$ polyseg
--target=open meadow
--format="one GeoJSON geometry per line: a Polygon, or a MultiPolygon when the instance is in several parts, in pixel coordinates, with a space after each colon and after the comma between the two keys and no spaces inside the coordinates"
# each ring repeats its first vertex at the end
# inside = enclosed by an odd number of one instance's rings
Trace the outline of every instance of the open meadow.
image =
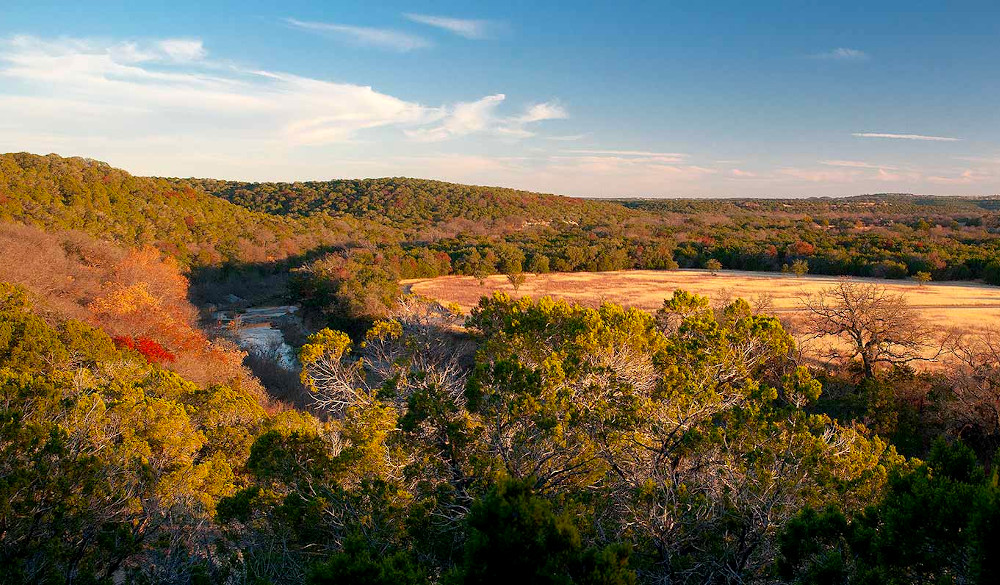
{"type": "MultiPolygon", "coordinates": [[[[796,276],[791,274],[732,271],[720,271],[714,275],[705,270],[635,271],[556,273],[529,275],[516,293],[504,275],[492,275],[481,283],[472,276],[451,276],[403,281],[403,285],[412,292],[446,303],[455,303],[466,314],[477,304],[480,297],[502,291],[515,296],[543,297],[550,296],[592,307],[608,302],[655,312],[677,288],[708,296],[714,305],[736,297],[747,299],[751,305],[766,312],[777,314],[803,344],[806,353],[815,353],[826,346],[817,340],[806,343],[802,332],[801,321],[808,317],[801,300],[837,285],[841,278],[825,276],[796,276]]],[[[1000,324],[1000,287],[968,282],[943,282],[920,284],[912,281],[855,278],[851,281],[878,283],[894,293],[902,293],[909,304],[942,336],[949,331],[973,331],[1000,324]]]]}

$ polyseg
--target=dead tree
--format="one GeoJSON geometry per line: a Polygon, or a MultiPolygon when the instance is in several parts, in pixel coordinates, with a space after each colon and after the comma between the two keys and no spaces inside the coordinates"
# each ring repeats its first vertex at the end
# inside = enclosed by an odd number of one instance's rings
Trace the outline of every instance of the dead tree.
{"type": "Polygon", "coordinates": [[[845,342],[846,348],[833,348],[827,353],[829,358],[860,359],[865,377],[873,378],[880,366],[900,366],[919,360],[935,359],[941,352],[940,347],[933,356],[926,355],[935,342],[933,332],[902,295],[890,292],[886,287],[876,284],[852,282],[844,280],[836,286],[811,296],[803,297],[801,301],[808,314],[806,329],[812,338],[835,337],[845,342]]]}
{"type": "Polygon", "coordinates": [[[949,374],[953,385],[951,398],[948,403],[949,421],[958,435],[974,441],[986,455],[992,455],[1000,444],[1000,329],[992,327],[984,330],[956,336],[951,352],[956,361],[949,374]]]}

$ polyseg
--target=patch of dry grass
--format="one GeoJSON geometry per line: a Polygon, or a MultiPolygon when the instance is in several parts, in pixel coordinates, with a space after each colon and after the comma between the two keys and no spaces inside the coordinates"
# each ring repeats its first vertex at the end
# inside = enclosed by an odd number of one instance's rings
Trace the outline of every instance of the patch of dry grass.
{"type": "MultiPolygon", "coordinates": [[[[655,312],[677,288],[707,296],[715,303],[738,297],[767,306],[767,312],[777,313],[794,333],[797,322],[805,317],[800,298],[804,295],[814,294],[837,285],[838,277],[812,276],[797,277],[785,274],[731,271],[721,271],[715,276],[704,270],[679,270],[675,271],[629,271],[594,273],[557,273],[529,275],[516,294],[504,275],[490,276],[482,285],[472,276],[454,276],[403,281],[410,291],[447,303],[455,303],[466,313],[483,297],[501,290],[513,296],[551,296],[588,306],[598,306],[605,301],[655,312]]],[[[943,282],[920,285],[909,281],[866,279],[852,279],[858,281],[877,282],[894,292],[905,293],[906,300],[937,330],[944,332],[951,329],[974,330],[990,325],[1000,325],[1000,287],[968,282],[943,282]]]]}

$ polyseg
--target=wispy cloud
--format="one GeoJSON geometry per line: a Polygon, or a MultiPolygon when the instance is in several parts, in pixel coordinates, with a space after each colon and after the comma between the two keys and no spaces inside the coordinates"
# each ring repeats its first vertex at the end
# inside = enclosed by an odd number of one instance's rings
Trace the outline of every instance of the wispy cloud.
{"type": "Polygon", "coordinates": [[[631,157],[661,157],[683,159],[689,155],[682,153],[671,153],[631,150],[602,150],[574,149],[567,152],[582,154],[601,155],[607,155],[631,157]]]}
{"type": "Polygon", "coordinates": [[[850,61],[862,61],[869,60],[870,56],[865,52],[861,50],[850,48],[841,47],[824,52],[812,55],[812,58],[829,60],[850,61]]]}
{"type": "Polygon", "coordinates": [[[488,38],[493,25],[490,21],[474,19],[463,19],[448,17],[422,14],[406,13],[404,17],[411,21],[439,28],[468,39],[478,40],[488,38]]]}
{"type": "Polygon", "coordinates": [[[847,161],[832,160],[819,162],[824,165],[835,167],[834,169],[822,168],[818,169],[812,168],[786,167],[780,169],[776,172],[776,176],[799,180],[810,183],[818,183],[868,185],[876,185],[880,183],[888,183],[907,184],[909,188],[920,183],[924,178],[924,174],[918,169],[873,164],[861,161],[847,161]]]}
{"type": "Polygon", "coordinates": [[[540,121],[558,119],[565,119],[569,117],[565,109],[557,102],[544,102],[530,106],[524,114],[513,119],[512,122],[524,124],[540,121]]]}
{"type": "Polygon", "coordinates": [[[439,141],[471,134],[486,132],[513,138],[525,138],[535,135],[525,126],[542,121],[568,118],[568,113],[558,102],[546,102],[535,104],[529,107],[520,115],[505,117],[497,115],[497,110],[507,97],[503,94],[494,94],[473,102],[458,103],[447,110],[442,122],[435,127],[414,129],[406,132],[410,137],[422,141],[439,141]]]}
{"type": "Polygon", "coordinates": [[[954,159],[959,160],[970,162],[980,163],[988,165],[1000,165],[1000,156],[994,157],[983,157],[967,156],[965,157],[953,157],[954,159]]]}
{"type": "Polygon", "coordinates": [[[858,133],[853,133],[852,136],[862,138],[898,139],[904,140],[923,141],[950,142],[960,141],[960,138],[932,136],[913,134],[879,133],[869,132],[862,132],[858,133]]]}
{"type": "Polygon", "coordinates": [[[436,141],[488,130],[495,118],[495,110],[505,99],[505,94],[496,94],[485,97],[473,102],[459,103],[452,107],[442,122],[437,126],[430,128],[423,128],[407,131],[408,135],[415,139],[427,141],[436,141]]]}
{"type": "Polygon", "coordinates": [[[431,42],[422,37],[399,31],[385,28],[365,27],[331,23],[304,21],[286,17],[285,22],[293,27],[303,30],[338,37],[359,45],[370,46],[404,52],[431,46],[431,42]]]}
{"type": "MultiPolygon", "coordinates": [[[[589,154],[585,151],[565,151],[575,154],[564,156],[552,156],[545,167],[545,172],[563,177],[563,181],[577,185],[581,193],[599,193],[602,187],[607,195],[615,195],[614,181],[627,183],[632,193],[660,194],[683,186],[687,189],[696,189],[699,182],[718,173],[716,169],[685,163],[681,157],[667,153],[648,153],[653,156],[637,156],[633,154],[603,154],[614,151],[592,151],[599,154],[589,154]]],[[[621,151],[631,153],[637,151],[621,151]]],[[[621,194],[620,187],[617,194],[621,194]]]]}
{"type": "Polygon", "coordinates": [[[893,170],[894,167],[887,165],[881,165],[862,161],[840,160],[824,160],[819,163],[828,166],[864,169],[882,169],[893,170]]]}
{"type": "Polygon", "coordinates": [[[588,133],[581,134],[568,135],[546,136],[545,138],[546,140],[563,142],[573,142],[581,140],[591,135],[588,133]]]}
{"type": "Polygon", "coordinates": [[[159,42],[158,46],[163,53],[172,59],[179,62],[194,61],[200,60],[206,57],[206,52],[201,40],[193,39],[168,39],[159,42]]]}
{"type": "Polygon", "coordinates": [[[978,183],[986,179],[990,178],[990,175],[973,169],[966,169],[957,175],[945,176],[936,175],[927,177],[927,181],[934,184],[943,185],[968,185],[978,183]]]}
{"type": "Polygon", "coordinates": [[[778,169],[777,175],[791,178],[812,183],[847,183],[855,181],[863,176],[863,171],[856,169],[851,169],[821,170],[791,167],[778,169]]]}
{"type": "Polygon", "coordinates": [[[563,150],[564,153],[580,157],[589,157],[593,159],[603,158],[608,159],[617,159],[639,163],[666,164],[673,164],[685,162],[689,155],[682,153],[678,153],[632,150],[583,149],[563,150]]]}
{"type": "Polygon", "coordinates": [[[245,68],[209,59],[201,40],[177,39],[114,42],[80,39],[47,40],[24,35],[0,41],[0,144],[18,150],[88,152],[102,137],[124,144],[142,135],[157,136],[162,143],[205,151],[216,148],[219,153],[244,151],[256,145],[263,150],[303,146],[319,146],[354,141],[361,131],[383,128],[430,140],[440,140],[479,132],[514,136],[531,135],[527,127],[542,121],[567,117],[565,109],[555,101],[534,104],[515,116],[501,117],[495,111],[505,98],[504,93],[488,96],[474,102],[429,107],[382,93],[368,86],[330,82],[282,72],[245,68]]]}

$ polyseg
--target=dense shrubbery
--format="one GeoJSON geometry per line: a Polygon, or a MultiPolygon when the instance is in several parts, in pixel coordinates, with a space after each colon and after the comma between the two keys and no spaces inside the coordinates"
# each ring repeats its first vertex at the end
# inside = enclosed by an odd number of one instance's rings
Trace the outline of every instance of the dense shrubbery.
{"type": "Polygon", "coordinates": [[[149,356],[154,356],[185,377],[199,383],[226,382],[234,378],[242,379],[244,384],[252,386],[257,384],[241,366],[242,354],[225,341],[210,340],[198,326],[198,310],[189,301],[188,279],[182,274],[177,262],[152,248],[128,249],[75,232],[44,233],[37,228],[0,223],[0,280],[18,284],[30,291],[41,311],[87,323],[101,328],[127,345],[134,345],[149,356]]]}
{"type": "Polygon", "coordinates": [[[924,271],[935,279],[993,277],[997,269],[996,201],[899,198],[770,202],[589,202],[513,191],[398,179],[280,185],[136,178],[93,161],[24,155],[0,156],[0,218],[34,225],[1,224],[0,239],[0,283],[0,574],[5,582],[282,583],[759,583],[990,582],[1000,514],[994,457],[1000,442],[1000,333],[989,331],[952,339],[953,368],[921,373],[907,367],[922,333],[902,306],[877,293],[840,299],[868,303],[866,325],[895,329],[848,352],[842,369],[810,370],[797,361],[794,340],[775,317],[757,313],[739,298],[713,307],[706,299],[677,290],[655,316],[610,304],[593,310],[550,299],[484,298],[468,320],[442,307],[399,293],[398,279],[440,275],[536,272],[706,266],[897,277],[924,271]],[[322,328],[300,348],[301,381],[310,392],[311,412],[286,410],[266,399],[231,347],[210,342],[198,328],[187,279],[217,279],[220,288],[256,274],[248,285],[288,281],[287,294],[353,335],[322,328]]]}
{"type": "Polygon", "coordinates": [[[766,579],[772,572],[779,530],[802,506],[834,504],[851,514],[880,492],[888,471],[905,462],[863,429],[806,413],[801,407],[816,399],[820,385],[790,361],[792,341],[774,318],[754,315],[742,300],[712,312],[705,299],[679,292],[664,306],[661,329],[651,315],[610,305],[594,310],[547,300],[537,303],[500,296],[483,301],[468,323],[477,336],[473,365],[468,341],[453,332],[454,316],[411,300],[397,318],[375,324],[360,345],[333,331],[319,332],[303,348],[304,378],[334,422],[327,434],[270,433],[257,440],[247,465],[255,484],[225,501],[228,516],[253,529],[241,547],[257,566],[276,567],[266,578],[307,574],[310,551],[334,555],[312,578],[320,581],[339,575],[406,575],[411,583],[436,574],[468,584],[499,575],[530,582],[714,581],[733,574],[744,580],[766,579]],[[375,561],[375,551],[392,551],[388,561],[375,561]],[[277,541],[285,544],[280,560],[272,557],[277,541]]]}
{"type": "Polygon", "coordinates": [[[935,444],[928,461],[905,473],[893,473],[883,499],[867,508],[863,513],[851,517],[833,506],[819,512],[808,507],[789,523],[781,539],[780,575],[791,582],[809,584],[842,583],[906,585],[916,583],[994,583],[1000,566],[996,551],[1000,543],[1000,495],[994,469],[992,478],[987,476],[971,451],[961,445],[951,446],[940,440],[935,444]]]}
{"type": "Polygon", "coordinates": [[[0,571],[5,582],[107,582],[127,576],[164,582],[188,581],[199,571],[214,570],[208,560],[224,535],[210,521],[220,498],[235,492],[240,482],[235,472],[243,467],[253,438],[266,424],[266,415],[253,396],[237,386],[199,387],[128,352],[120,352],[107,334],[77,321],[48,322],[34,313],[24,289],[0,286],[0,531],[0,571]]]}
{"type": "MultiPolygon", "coordinates": [[[[972,452],[937,444],[926,463],[906,459],[857,420],[866,420],[898,439],[927,428],[904,424],[906,397],[893,391],[916,384],[915,376],[878,374],[877,385],[858,385],[862,408],[829,416],[819,381],[794,361],[794,342],[774,317],[754,313],[742,299],[714,308],[703,298],[678,290],[655,316],[609,304],[592,310],[552,300],[483,299],[461,332],[457,314],[408,296],[357,342],[330,329],[313,335],[301,349],[302,376],[324,421],[294,410],[270,415],[240,383],[195,385],[130,351],[121,351],[107,334],[77,321],[42,318],[24,288],[0,286],[0,500],[0,568],[11,582],[136,580],[141,582],[482,583],[502,579],[535,583],[740,582],[823,582],[830,575],[855,583],[952,577],[983,580],[990,572],[998,504],[996,486],[972,452]],[[878,413],[864,409],[865,400],[883,405],[878,413]]],[[[955,384],[960,406],[981,395],[983,357],[970,344],[968,385],[955,384]]],[[[972,408],[960,422],[959,437],[981,411],[972,408]]],[[[1000,433],[980,418],[979,438],[1000,433]]]]}

